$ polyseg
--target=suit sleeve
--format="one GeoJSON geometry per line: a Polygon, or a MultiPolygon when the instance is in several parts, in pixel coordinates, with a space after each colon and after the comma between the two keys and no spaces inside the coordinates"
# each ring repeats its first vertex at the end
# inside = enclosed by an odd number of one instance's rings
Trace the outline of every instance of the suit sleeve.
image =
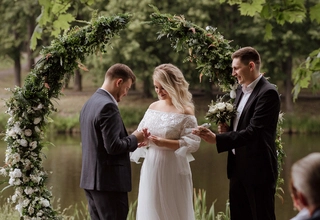
{"type": "Polygon", "coordinates": [[[137,147],[137,138],[133,135],[128,136],[126,131],[119,111],[117,106],[113,103],[109,103],[105,105],[100,114],[99,122],[100,128],[102,135],[105,148],[108,153],[113,155],[128,152],[134,151],[137,147]]]}

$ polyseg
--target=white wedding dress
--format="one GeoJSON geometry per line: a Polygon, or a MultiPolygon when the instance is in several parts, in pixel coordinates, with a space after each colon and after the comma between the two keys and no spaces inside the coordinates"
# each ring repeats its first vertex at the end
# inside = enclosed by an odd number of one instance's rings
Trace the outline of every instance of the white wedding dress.
{"type": "Polygon", "coordinates": [[[170,139],[179,140],[180,147],[177,151],[164,147],[159,147],[150,141],[148,147],[139,148],[131,154],[131,160],[138,163],[140,157],[145,157],[141,170],[138,199],[137,214],[136,220],[194,220],[193,197],[193,191],[192,176],[189,162],[195,159],[190,154],[198,150],[200,143],[200,138],[192,133],[192,129],[197,127],[197,122],[195,117],[191,115],[180,114],[176,113],[164,112],[148,109],[138,127],[138,129],[147,128],[151,134],[160,137],[170,139]]]}

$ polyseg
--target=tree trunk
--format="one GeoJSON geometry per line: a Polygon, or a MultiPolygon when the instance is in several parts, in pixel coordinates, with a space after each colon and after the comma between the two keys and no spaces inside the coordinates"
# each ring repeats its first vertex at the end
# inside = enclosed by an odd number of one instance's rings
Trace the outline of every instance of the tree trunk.
{"type": "Polygon", "coordinates": [[[292,78],[292,57],[288,57],[285,62],[282,63],[282,69],[285,74],[286,77],[285,82],[285,102],[286,112],[289,113],[293,113],[294,111],[293,102],[292,91],[293,87],[292,78]]]}
{"type": "Polygon", "coordinates": [[[14,75],[15,85],[21,87],[21,68],[20,53],[18,52],[16,53],[15,54],[13,59],[14,61],[14,75]]]}
{"type": "MultiPolygon", "coordinates": [[[[29,72],[34,66],[35,62],[35,60],[33,54],[33,52],[30,47],[31,41],[32,40],[29,40],[27,44],[26,50],[27,54],[27,67],[29,72]]],[[[28,23],[27,25],[27,29],[28,39],[30,39],[31,39],[33,32],[35,28],[34,18],[30,18],[28,23]]]]}
{"type": "Polygon", "coordinates": [[[150,90],[152,85],[151,86],[150,76],[147,76],[143,81],[143,92],[142,96],[145,98],[151,98],[152,96],[152,94],[150,90]]]}
{"type": "Polygon", "coordinates": [[[74,73],[74,91],[82,91],[82,77],[81,73],[79,69],[76,69],[74,73]]]}

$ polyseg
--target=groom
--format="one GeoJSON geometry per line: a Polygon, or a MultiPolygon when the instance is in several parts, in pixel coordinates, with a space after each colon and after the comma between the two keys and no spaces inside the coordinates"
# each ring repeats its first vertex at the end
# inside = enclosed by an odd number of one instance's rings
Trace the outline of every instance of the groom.
{"type": "Polygon", "coordinates": [[[123,123],[117,104],[127,93],[131,86],[135,81],[135,76],[130,68],[123,64],[115,64],[108,69],[105,75],[105,79],[103,84],[84,105],[80,114],[81,139],[82,143],[82,166],[80,187],[84,189],[89,206],[90,215],[92,220],[126,220],[129,208],[127,192],[131,191],[131,170],[129,157],[129,153],[135,150],[138,144],[145,140],[145,136],[143,131],[135,131],[132,135],[128,135],[123,123]]]}
{"type": "Polygon", "coordinates": [[[228,151],[228,159],[227,172],[230,183],[229,193],[231,220],[275,220],[274,200],[275,190],[278,172],[277,167],[277,156],[275,143],[276,131],[280,108],[280,98],[275,86],[269,83],[260,72],[261,59],[259,54],[253,47],[243,47],[232,54],[232,66],[233,70],[232,75],[237,78],[239,85],[235,101],[237,109],[237,115],[231,120],[230,127],[220,126],[218,131],[227,131],[223,133],[215,134],[205,127],[199,127],[192,132],[199,136],[205,141],[216,145],[219,153],[228,151]]]}

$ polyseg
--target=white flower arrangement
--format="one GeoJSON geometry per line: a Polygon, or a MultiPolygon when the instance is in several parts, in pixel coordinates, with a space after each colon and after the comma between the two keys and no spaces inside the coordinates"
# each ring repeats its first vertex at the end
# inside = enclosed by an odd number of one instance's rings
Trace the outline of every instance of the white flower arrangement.
{"type": "Polygon", "coordinates": [[[230,121],[230,119],[236,115],[236,111],[235,107],[232,103],[232,100],[224,101],[223,102],[223,97],[219,97],[216,102],[213,101],[212,100],[210,105],[208,105],[209,109],[205,117],[208,120],[217,124],[221,123],[225,123],[230,121]]]}

